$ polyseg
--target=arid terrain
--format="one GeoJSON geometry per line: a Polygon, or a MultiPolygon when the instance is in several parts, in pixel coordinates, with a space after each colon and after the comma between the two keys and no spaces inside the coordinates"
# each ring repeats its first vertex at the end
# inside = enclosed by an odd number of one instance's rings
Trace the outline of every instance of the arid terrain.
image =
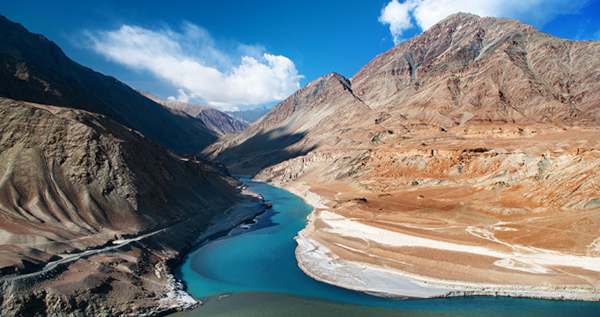
{"type": "Polygon", "coordinates": [[[218,137],[203,122],[180,111],[172,111],[144,97],[116,79],[95,72],[68,59],[56,45],[43,37],[32,33],[0,16],[0,94],[0,311],[2,316],[124,316],[157,315],[196,306],[198,302],[186,293],[172,273],[184,254],[200,241],[217,232],[231,228],[263,211],[266,207],[259,197],[242,189],[242,184],[231,176],[224,165],[183,153],[195,153],[218,137]]]}
{"type": "Polygon", "coordinates": [[[0,308],[6,316],[85,315],[157,315],[198,305],[172,274],[183,254],[204,238],[237,225],[268,208],[259,196],[249,192],[229,173],[250,175],[297,193],[315,207],[306,228],[298,234],[296,256],[303,271],[317,280],[382,296],[411,297],[493,295],[600,301],[600,60],[600,42],[563,40],[546,34],[518,21],[459,14],[446,18],[428,30],[376,57],[350,79],[333,72],[308,84],[236,135],[238,124],[219,112],[203,118],[201,108],[181,103],[159,104],[113,78],[96,72],[70,60],[54,43],[0,16],[0,189],[0,308]]]}
{"type": "Polygon", "coordinates": [[[246,125],[227,114],[211,107],[196,105],[178,101],[166,101],[159,98],[148,92],[134,89],[147,98],[173,111],[181,111],[190,116],[199,119],[206,127],[215,132],[220,136],[227,134],[234,134],[242,131],[246,126],[246,125]]]}
{"type": "Polygon", "coordinates": [[[68,108],[42,105],[0,98],[1,135],[0,142],[0,278],[2,314],[8,316],[59,314],[67,313],[92,315],[97,314],[124,315],[155,314],[192,306],[198,303],[182,291],[182,285],[173,278],[172,269],[195,243],[211,234],[236,225],[262,211],[264,207],[259,199],[241,191],[241,183],[229,175],[224,166],[190,156],[182,156],[168,151],[134,131],[105,116],[68,108]]]}
{"type": "Polygon", "coordinates": [[[312,277],[339,286],[391,296],[427,297],[475,294],[599,300],[600,182],[600,61],[600,43],[563,40],[538,31],[518,21],[456,14],[374,59],[349,80],[333,72],[307,85],[235,137],[223,138],[203,151],[207,157],[225,162],[234,172],[250,174],[299,194],[316,207],[305,230],[299,233],[297,255],[301,268],[312,277]],[[406,278],[411,287],[390,282],[406,278]]]}

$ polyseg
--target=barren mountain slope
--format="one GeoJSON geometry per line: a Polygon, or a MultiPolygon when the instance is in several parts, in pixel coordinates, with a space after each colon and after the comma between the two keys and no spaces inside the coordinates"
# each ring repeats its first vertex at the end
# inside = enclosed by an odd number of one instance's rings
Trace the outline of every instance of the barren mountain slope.
{"type": "Polygon", "coordinates": [[[485,18],[464,14],[458,14],[445,19],[422,34],[399,45],[376,58],[360,70],[351,80],[353,89],[360,98],[371,107],[388,113],[395,118],[417,119],[423,122],[447,128],[461,124],[478,122],[517,123],[549,123],[560,124],[585,123],[598,124],[600,116],[596,101],[600,98],[600,88],[595,84],[600,78],[599,61],[594,57],[600,55],[600,43],[593,41],[584,42],[560,39],[538,31],[518,21],[506,19],[485,18]]]}
{"type": "Polygon", "coordinates": [[[220,136],[227,134],[233,134],[242,131],[246,125],[227,114],[211,107],[192,104],[176,101],[165,101],[151,94],[151,93],[135,89],[137,92],[153,101],[170,109],[184,112],[190,116],[198,119],[202,121],[206,127],[210,129],[220,136]]]}
{"type": "MultiPolygon", "coordinates": [[[[600,78],[600,61],[592,56],[600,56],[600,43],[563,40],[540,32],[520,22],[506,19],[482,18],[466,14],[457,14],[446,19],[422,34],[397,46],[374,59],[349,80],[333,74],[315,80],[270,111],[266,116],[233,139],[225,138],[204,151],[205,155],[222,160],[235,169],[239,165],[248,170],[251,166],[230,160],[229,156],[256,156],[260,153],[278,149],[297,152],[296,148],[307,149],[306,144],[345,148],[353,141],[354,146],[370,148],[369,141],[386,139],[386,143],[397,143],[412,135],[483,125],[493,128],[517,129],[514,125],[548,124],[562,126],[585,125],[597,126],[600,118],[597,102],[600,98],[600,87],[595,84],[600,78]],[[279,140],[276,147],[262,144],[265,137],[279,140]],[[259,152],[246,148],[255,143],[260,144],[259,152]]],[[[269,164],[254,167],[254,172],[269,164]]]]}
{"type": "Polygon", "coordinates": [[[390,289],[373,279],[372,270],[421,282],[420,286],[437,285],[449,293],[466,291],[470,293],[597,300],[600,296],[598,249],[600,222],[599,184],[600,156],[600,43],[564,40],[544,34],[518,21],[456,14],[374,59],[349,80],[330,75],[309,84],[234,138],[222,139],[203,152],[233,167],[297,192],[319,208],[311,215],[309,226],[300,234],[297,255],[302,268],[315,278],[344,287],[403,296],[428,296],[403,289],[390,289]],[[336,87],[330,78],[337,78],[343,89],[318,89],[329,78],[329,87],[336,87]],[[270,143],[277,134],[276,146],[270,143]]]}
{"type": "Polygon", "coordinates": [[[176,286],[167,266],[191,246],[199,234],[208,228],[210,222],[219,217],[226,223],[223,212],[244,197],[235,188],[240,182],[230,177],[224,166],[189,156],[183,157],[169,152],[149,139],[107,117],[81,110],[42,105],[0,98],[0,225],[0,278],[2,293],[0,299],[3,315],[22,315],[36,310],[48,314],[84,313],[88,315],[107,313],[112,315],[150,313],[181,305],[176,298],[168,298],[176,286]],[[80,254],[85,250],[92,250],[90,254],[59,265],[42,275],[35,275],[48,263],[80,254]],[[97,250],[128,242],[121,247],[107,252],[92,253],[97,250]],[[129,242],[129,237],[139,237],[149,234],[147,238],[129,242]],[[27,273],[34,273],[29,277],[23,277],[27,273]]]}
{"type": "Polygon", "coordinates": [[[186,154],[195,154],[216,140],[217,136],[200,121],[177,111],[170,111],[142,96],[128,86],[112,77],[106,76],[78,64],[68,58],[58,46],[41,35],[31,33],[21,26],[0,16],[0,96],[20,100],[38,103],[85,110],[106,115],[126,126],[136,130],[167,148],[186,154]]]}
{"type": "Polygon", "coordinates": [[[202,153],[210,159],[216,159],[223,162],[233,171],[240,173],[254,174],[261,169],[307,153],[319,146],[323,138],[312,138],[313,134],[322,132],[334,134],[340,130],[332,131],[333,126],[341,126],[349,124],[354,120],[354,116],[364,112],[369,109],[351,93],[349,81],[339,74],[331,73],[312,82],[269,111],[265,116],[248,126],[243,132],[233,136],[222,137],[220,141],[206,148],[202,153]]]}

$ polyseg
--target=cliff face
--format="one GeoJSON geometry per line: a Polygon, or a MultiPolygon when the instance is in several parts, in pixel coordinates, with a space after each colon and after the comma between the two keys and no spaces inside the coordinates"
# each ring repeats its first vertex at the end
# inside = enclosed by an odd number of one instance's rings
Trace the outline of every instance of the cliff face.
{"type": "Polygon", "coordinates": [[[198,119],[208,128],[220,136],[228,134],[234,134],[243,130],[247,126],[236,119],[225,113],[211,107],[197,105],[176,101],[165,101],[147,92],[141,91],[136,89],[140,94],[161,105],[175,111],[181,111],[190,116],[198,119]]]}
{"type": "MultiPolygon", "coordinates": [[[[599,198],[597,190],[600,138],[600,43],[563,40],[540,32],[518,21],[457,14],[447,18],[420,35],[401,44],[375,58],[349,80],[334,74],[316,80],[274,108],[264,117],[233,138],[223,139],[207,148],[203,153],[236,169],[255,174],[255,178],[272,182],[308,197],[328,212],[317,211],[301,237],[313,243],[298,258],[311,259],[316,256],[308,251],[322,247],[321,252],[341,263],[391,268],[402,274],[440,283],[486,283],[504,291],[515,285],[526,288],[541,284],[557,287],[568,285],[599,296],[598,265],[565,268],[539,260],[555,256],[565,264],[578,257],[585,263],[598,263],[599,198]],[[388,236],[403,236],[401,240],[384,240],[388,236]],[[409,237],[426,243],[419,245],[408,241],[409,237]],[[521,247],[531,257],[520,258],[521,247]],[[455,251],[435,247],[452,245],[455,251]],[[369,236],[368,232],[379,232],[381,237],[369,236]]],[[[358,287],[335,279],[337,269],[325,270],[316,262],[301,265],[310,275],[327,282],[354,289],[358,287]]]]}
{"type": "Polygon", "coordinates": [[[109,116],[125,126],[136,130],[167,148],[174,150],[180,153],[195,154],[217,139],[216,134],[206,127],[202,122],[181,113],[173,112],[142,96],[126,85],[112,77],[106,76],[78,64],[68,58],[58,46],[41,35],[31,33],[21,26],[0,16],[0,60],[3,64],[0,68],[0,96],[13,99],[84,110],[109,116]]]}
{"type": "Polygon", "coordinates": [[[105,116],[85,111],[30,103],[0,98],[0,269],[3,292],[2,303],[3,315],[18,315],[31,309],[40,309],[47,313],[63,314],[77,311],[88,314],[107,312],[114,314],[149,312],[182,305],[174,298],[167,301],[168,293],[174,291],[176,284],[166,265],[188,249],[214,218],[243,198],[235,187],[240,183],[231,177],[224,166],[190,156],[182,156],[166,150],[151,140],[105,116]],[[129,237],[149,237],[108,252],[84,253],[127,242],[129,237]],[[77,257],[43,274],[45,265],[72,256],[77,257]]]}

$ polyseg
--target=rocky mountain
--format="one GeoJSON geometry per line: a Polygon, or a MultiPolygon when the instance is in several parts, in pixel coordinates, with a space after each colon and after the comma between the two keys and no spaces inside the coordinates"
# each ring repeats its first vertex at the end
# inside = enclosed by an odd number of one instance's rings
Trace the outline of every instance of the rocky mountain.
{"type": "Polygon", "coordinates": [[[234,134],[243,130],[247,126],[229,115],[211,107],[197,105],[176,101],[166,101],[159,98],[148,92],[135,89],[139,93],[153,101],[170,109],[176,111],[181,111],[192,117],[199,119],[204,125],[220,136],[227,134],[234,134]]]}
{"type": "Polygon", "coordinates": [[[247,125],[248,125],[256,121],[266,114],[268,110],[265,106],[261,106],[263,107],[253,109],[234,111],[226,111],[226,113],[230,115],[239,121],[247,125]]]}
{"type": "Polygon", "coordinates": [[[152,316],[191,307],[199,303],[185,292],[172,273],[184,254],[203,238],[232,227],[265,210],[259,197],[241,189],[241,183],[231,176],[224,165],[182,153],[195,153],[217,138],[217,134],[205,126],[201,121],[178,110],[170,110],[148,99],[115,79],[95,72],[68,59],[57,46],[40,35],[33,34],[0,16],[0,140],[0,308],[2,316],[152,316]]]}
{"type": "Polygon", "coordinates": [[[112,77],[103,75],[78,64],[67,57],[58,46],[41,35],[28,32],[24,27],[0,16],[0,59],[2,63],[0,70],[0,96],[13,99],[43,104],[80,109],[109,116],[125,126],[136,130],[167,148],[183,153],[195,154],[217,139],[217,135],[200,121],[177,111],[171,111],[142,96],[123,83],[112,77]]]}
{"type": "Polygon", "coordinates": [[[312,82],[275,107],[255,123],[251,124],[241,133],[222,142],[218,142],[205,149],[204,153],[209,157],[223,162],[238,173],[254,174],[261,169],[295,157],[305,155],[317,146],[308,135],[314,133],[334,134],[338,132],[327,125],[332,124],[344,125],[342,120],[351,121],[355,112],[362,108],[369,108],[356,99],[349,88],[349,81],[338,74],[330,74],[312,82]],[[341,112],[342,108],[350,111],[344,119],[338,117],[328,120],[341,112]]]}
{"type": "Polygon", "coordinates": [[[190,156],[182,156],[168,151],[139,133],[105,116],[85,111],[0,98],[0,278],[2,315],[29,315],[38,310],[42,314],[86,314],[135,315],[179,308],[183,305],[170,267],[218,217],[224,226],[257,212],[257,207],[246,206],[248,210],[223,218],[223,211],[240,202],[251,203],[253,198],[244,198],[236,188],[240,183],[231,177],[224,166],[190,156]]]}
{"type": "MultiPolygon", "coordinates": [[[[599,79],[598,61],[587,57],[600,55],[600,43],[563,40],[540,32],[520,22],[507,19],[482,18],[466,14],[459,14],[450,17],[418,36],[398,45],[374,59],[349,80],[337,74],[330,74],[314,81],[275,107],[264,117],[234,139],[216,143],[204,152],[211,157],[228,162],[229,158],[249,151],[239,148],[251,146],[256,139],[275,133],[284,144],[278,148],[285,149],[290,153],[305,153],[307,149],[320,145],[335,146],[371,142],[373,138],[397,142],[404,140],[407,135],[429,130],[442,131],[481,124],[504,125],[516,124],[593,125],[597,125],[600,119],[600,111],[597,106],[600,90],[594,83],[599,79]]],[[[269,164],[252,166],[232,162],[231,167],[244,166],[256,172],[269,164]]],[[[272,151],[273,146],[265,146],[264,151],[272,151]]]]}
{"type": "Polygon", "coordinates": [[[571,41],[550,36],[518,21],[496,18],[483,18],[463,13],[452,15],[416,37],[403,42],[372,60],[349,80],[333,72],[308,84],[238,135],[219,141],[202,151],[206,157],[224,162],[233,171],[252,175],[298,193],[320,209],[311,215],[309,226],[300,235],[297,256],[304,271],[318,280],[358,290],[408,296],[373,284],[381,270],[439,287],[469,293],[558,298],[599,299],[598,268],[597,264],[600,199],[597,189],[600,158],[600,77],[600,42],[571,41]],[[569,289],[569,295],[555,291],[561,287],[569,289]],[[543,283],[548,288],[534,289],[543,283]],[[556,263],[571,264],[558,268],[556,263]]]}

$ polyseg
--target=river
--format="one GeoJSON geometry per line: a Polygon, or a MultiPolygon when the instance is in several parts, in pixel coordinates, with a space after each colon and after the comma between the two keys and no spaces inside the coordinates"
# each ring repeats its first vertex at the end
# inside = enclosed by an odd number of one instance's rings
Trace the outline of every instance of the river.
{"type": "Polygon", "coordinates": [[[340,288],[316,281],[308,277],[298,268],[294,253],[296,242],[292,239],[306,224],[306,217],[313,209],[300,198],[286,191],[266,184],[252,181],[248,178],[241,178],[253,192],[261,194],[273,207],[257,217],[253,223],[243,225],[202,244],[186,256],[182,264],[176,271],[176,276],[185,282],[191,295],[205,302],[203,306],[191,311],[173,314],[172,317],[211,316],[384,316],[482,316],[600,316],[600,302],[586,302],[560,301],[497,297],[467,297],[413,300],[394,300],[381,298],[340,288]]]}

